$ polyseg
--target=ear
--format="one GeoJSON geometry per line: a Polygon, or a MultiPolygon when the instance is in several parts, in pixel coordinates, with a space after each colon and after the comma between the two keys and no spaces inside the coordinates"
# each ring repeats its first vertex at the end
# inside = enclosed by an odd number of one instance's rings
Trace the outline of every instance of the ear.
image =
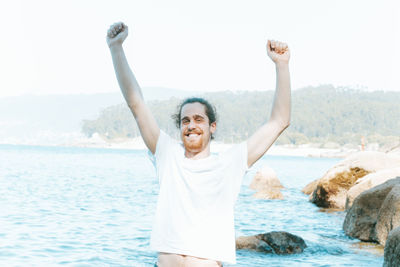
{"type": "Polygon", "coordinates": [[[216,125],[217,127],[216,122],[212,122],[214,123],[211,123],[210,127],[210,131],[212,134],[215,133],[216,129],[216,125]]]}

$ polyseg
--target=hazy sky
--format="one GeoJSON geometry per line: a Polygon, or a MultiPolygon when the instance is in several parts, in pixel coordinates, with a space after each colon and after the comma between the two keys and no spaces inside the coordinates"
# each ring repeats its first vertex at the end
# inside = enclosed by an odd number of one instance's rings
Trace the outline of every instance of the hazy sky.
{"type": "Polygon", "coordinates": [[[0,12],[1,33],[0,38],[0,96],[28,94],[45,94],[115,92],[119,91],[105,37],[109,25],[117,21],[124,21],[129,27],[129,35],[124,46],[130,64],[141,86],[157,86],[188,90],[269,90],[275,87],[274,65],[266,55],[265,46],[267,38],[288,42],[292,54],[290,64],[293,89],[314,85],[330,83],[338,86],[343,85],[370,90],[400,90],[400,10],[398,1],[311,0],[277,1],[258,0],[146,1],[119,0],[107,1],[33,1],[3,0],[0,12]]]}

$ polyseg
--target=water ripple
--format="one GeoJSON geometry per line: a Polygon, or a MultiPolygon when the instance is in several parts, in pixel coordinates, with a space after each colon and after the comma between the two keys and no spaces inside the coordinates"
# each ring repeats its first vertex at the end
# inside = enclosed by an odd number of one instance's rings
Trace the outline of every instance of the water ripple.
{"type": "MultiPolygon", "coordinates": [[[[144,151],[136,151],[76,148],[11,146],[0,146],[0,221],[0,266],[149,266],[153,267],[157,253],[149,250],[149,239],[156,206],[158,187],[155,172],[144,151]]],[[[246,251],[238,251],[237,256],[238,266],[333,266],[381,266],[383,262],[383,255],[377,255],[354,245],[355,241],[345,236],[341,227],[345,212],[323,212],[308,201],[308,197],[299,191],[309,182],[323,175],[325,171],[338,160],[332,159],[311,159],[295,157],[277,157],[267,156],[258,161],[244,179],[235,210],[235,226],[237,236],[257,234],[272,231],[287,231],[303,237],[308,246],[302,254],[284,256],[263,254],[246,251]],[[248,188],[253,174],[266,163],[276,170],[279,178],[286,189],[282,190],[285,200],[257,200],[252,197],[254,191],[248,188]]]]}

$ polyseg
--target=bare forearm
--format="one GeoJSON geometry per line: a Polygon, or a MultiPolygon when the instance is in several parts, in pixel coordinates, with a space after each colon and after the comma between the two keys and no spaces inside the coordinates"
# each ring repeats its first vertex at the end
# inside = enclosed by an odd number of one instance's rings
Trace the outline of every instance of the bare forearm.
{"type": "Polygon", "coordinates": [[[111,25],[107,33],[107,43],[110,50],[115,71],[117,79],[123,95],[129,107],[134,115],[144,141],[149,149],[154,155],[160,131],[158,125],[150,110],[144,102],[140,87],[133,73],[130,68],[123,50],[122,45],[128,34],[128,26],[121,22],[111,25]]]}
{"type": "Polygon", "coordinates": [[[139,85],[133,73],[128,64],[122,45],[113,45],[110,49],[115,72],[121,91],[128,105],[131,109],[139,103],[143,102],[143,98],[141,90],[139,85]]]}
{"type": "Polygon", "coordinates": [[[288,65],[290,56],[290,52],[287,44],[275,41],[268,40],[267,47],[267,51],[268,55],[276,65],[276,88],[271,115],[269,121],[259,128],[247,141],[248,155],[248,167],[252,166],[258,159],[262,157],[265,153],[272,145],[279,136],[289,125],[290,121],[291,103],[290,80],[289,67],[288,65]]]}
{"type": "Polygon", "coordinates": [[[285,128],[289,125],[290,121],[291,105],[291,95],[290,76],[288,63],[276,63],[276,88],[272,110],[270,120],[276,122],[280,124],[285,128]]]}

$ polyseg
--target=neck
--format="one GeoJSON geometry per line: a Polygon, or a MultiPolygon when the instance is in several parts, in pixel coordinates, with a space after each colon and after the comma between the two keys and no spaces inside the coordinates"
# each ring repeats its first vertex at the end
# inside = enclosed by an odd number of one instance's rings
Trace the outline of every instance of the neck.
{"type": "Polygon", "coordinates": [[[187,150],[185,147],[185,157],[194,160],[206,158],[209,156],[210,156],[210,145],[208,144],[205,148],[200,151],[193,151],[187,150]]]}

